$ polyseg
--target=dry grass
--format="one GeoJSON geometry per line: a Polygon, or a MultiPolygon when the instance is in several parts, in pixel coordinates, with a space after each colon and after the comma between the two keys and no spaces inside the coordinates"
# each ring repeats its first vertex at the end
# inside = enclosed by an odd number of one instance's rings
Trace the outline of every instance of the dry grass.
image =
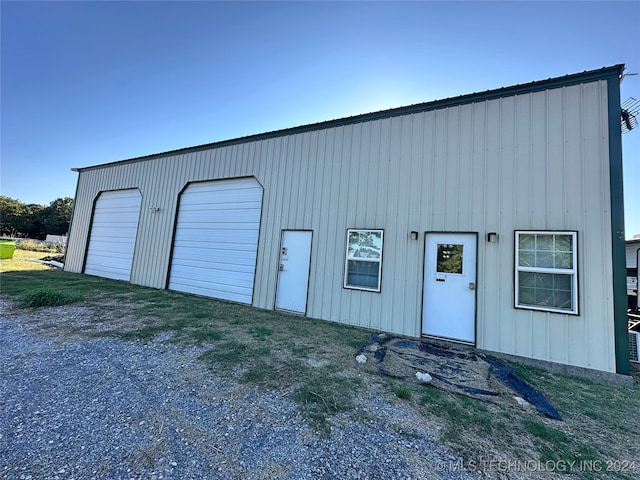
{"type": "Polygon", "coordinates": [[[12,259],[0,259],[0,272],[36,271],[49,270],[55,268],[45,264],[33,261],[35,259],[41,259],[51,254],[50,253],[44,252],[39,252],[16,249],[14,252],[12,259]]]}

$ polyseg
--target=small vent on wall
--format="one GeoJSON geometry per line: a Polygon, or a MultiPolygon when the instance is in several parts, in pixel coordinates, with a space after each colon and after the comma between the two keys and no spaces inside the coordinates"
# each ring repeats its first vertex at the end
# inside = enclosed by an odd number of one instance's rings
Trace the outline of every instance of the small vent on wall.
{"type": "Polygon", "coordinates": [[[639,101],[632,97],[631,97],[621,104],[621,123],[622,133],[627,133],[636,127],[638,124],[636,116],[640,113],[640,101],[639,101]]]}

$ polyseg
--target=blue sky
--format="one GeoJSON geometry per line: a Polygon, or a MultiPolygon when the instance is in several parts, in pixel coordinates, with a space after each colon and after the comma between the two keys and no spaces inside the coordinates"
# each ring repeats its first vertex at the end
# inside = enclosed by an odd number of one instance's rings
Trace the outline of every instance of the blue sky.
{"type": "MultiPolygon", "coordinates": [[[[624,63],[628,72],[640,72],[640,2],[293,2],[1,2],[0,7],[1,31],[1,135],[0,193],[27,203],[47,204],[59,197],[74,196],[77,177],[70,169],[383,109],[445,98],[624,63]]],[[[623,136],[627,237],[640,232],[640,128],[623,136]]],[[[630,96],[640,99],[640,75],[627,77],[621,85],[623,101],[630,96]]]]}

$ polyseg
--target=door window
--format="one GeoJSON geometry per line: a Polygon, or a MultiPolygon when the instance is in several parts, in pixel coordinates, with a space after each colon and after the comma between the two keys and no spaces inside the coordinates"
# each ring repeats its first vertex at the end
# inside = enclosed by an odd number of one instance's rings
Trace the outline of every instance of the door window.
{"type": "Polygon", "coordinates": [[[437,244],[437,258],[436,269],[438,273],[462,274],[463,256],[463,245],[459,244],[437,244]]]}

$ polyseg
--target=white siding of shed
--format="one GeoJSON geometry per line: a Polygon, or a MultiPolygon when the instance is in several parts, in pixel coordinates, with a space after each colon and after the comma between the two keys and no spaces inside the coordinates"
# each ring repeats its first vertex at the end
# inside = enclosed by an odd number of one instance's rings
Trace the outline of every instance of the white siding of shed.
{"type": "Polygon", "coordinates": [[[143,194],[143,214],[140,224],[140,242],[133,268],[131,282],[162,288],[166,282],[178,195],[188,182],[236,177],[253,176],[265,187],[253,301],[255,307],[274,308],[280,234],[283,229],[314,230],[307,315],[412,336],[420,336],[422,298],[423,234],[418,242],[409,240],[408,232],[447,231],[477,232],[482,240],[488,231],[500,234],[498,243],[478,243],[477,346],[483,349],[615,372],[611,259],[604,252],[611,252],[607,106],[607,82],[603,80],[445,108],[172,155],[81,171],[66,270],[79,271],[78,261],[86,247],[86,204],[100,189],[138,187],[143,194]],[[513,309],[513,235],[516,230],[578,230],[579,253],[580,316],[513,309]],[[385,230],[381,293],[342,289],[346,228],[374,228],[385,230]],[[145,214],[148,206],[158,206],[161,212],[153,216],[145,214]]]}

